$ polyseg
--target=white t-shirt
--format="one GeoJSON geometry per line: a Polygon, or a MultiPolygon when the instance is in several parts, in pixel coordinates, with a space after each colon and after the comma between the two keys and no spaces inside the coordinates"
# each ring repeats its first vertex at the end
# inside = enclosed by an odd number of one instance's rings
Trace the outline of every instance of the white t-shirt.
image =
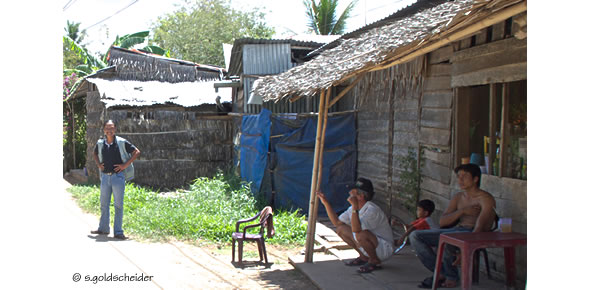
{"type": "MultiPolygon", "coordinates": [[[[369,201],[368,201],[359,211],[359,217],[361,224],[362,230],[368,230],[376,236],[381,238],[389,242],[389,243],[393,243],[393,235],[391,227],[384,212],[374,203],[369,201]]],[[[351,205],[348,209],[339,216],[339,220],[343,222],[348,225],[351,225],[352,207],[351,205]]]]}

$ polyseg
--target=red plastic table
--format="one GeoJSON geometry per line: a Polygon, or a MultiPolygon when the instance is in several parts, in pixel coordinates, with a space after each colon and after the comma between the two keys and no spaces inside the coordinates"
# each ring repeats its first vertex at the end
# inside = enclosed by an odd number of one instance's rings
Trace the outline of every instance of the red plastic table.
{"type": "MultiPolygon", "coordinates": [[[[506,272],[506,285],[510,287],[515,285],[515,247],[519,245],[526,245],[526,235],[519,233],[485,232],[472,233],[469,232],[465,233],[449,233],[440,235],[434,277],[434,281],[438,281],[438,277],[442,266],[442,257],[444,252],[444,248],[446,244],[457,246],[461,251],[461,281],[462,289],[471,289],[472,278],[471,275],[473,268],[473,255],[476,250],[482,248],[504,248],[504,252],[506,272]]],[[[433,283],[432,290],[437,289],[437,283],[433,283]]]]}

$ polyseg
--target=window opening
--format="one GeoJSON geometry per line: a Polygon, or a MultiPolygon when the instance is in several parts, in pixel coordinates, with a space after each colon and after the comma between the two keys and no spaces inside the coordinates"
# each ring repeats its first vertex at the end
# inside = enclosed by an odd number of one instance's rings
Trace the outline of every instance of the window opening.
{"type": "Polygon", "coordinates": [[[482,173],[498,176],[521,179],[526,179],[527,171],[526,167],[527,159],[526,141],[527,137],[527,103],[526,80],[513,82],[457,88],[456,129],[455,138],[456,164],[472,162],[481,165],[482,173]]]}

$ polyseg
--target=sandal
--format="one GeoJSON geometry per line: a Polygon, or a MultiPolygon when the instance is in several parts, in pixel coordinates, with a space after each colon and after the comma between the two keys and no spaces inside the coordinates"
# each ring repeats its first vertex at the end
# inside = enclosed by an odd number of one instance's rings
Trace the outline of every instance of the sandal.
{"type": "MultiPolygon", "coordinates": [[[[421,283],[417,285],[418,288],[429,289],[433,288],[432,287],[433,276],[432,276],[424,279],[421,283]]],[[[445,281],[445,278],[441,278],[438,280],[437,287],[439,288],[443,288],[442,286],[445,281]]]]}
{"type": "Polygon", "coordinates": [[[370,263],[367,262],[367,263],[360,267],[359,270],[356,270],[360,273],[370,273],[373,271],[382,269],[382,266],[370,263]]]}
{"type": "Polygon", "coordinates": [[[349,262],[345,263],[346,266],[361,266],[367,263],[368,262],[363,260],[359,257],[357,257],[357,258],[349,262]]]}
{"type": "Polygon", "coordinates": [[[450,281],[445,281],[440,284],[439,288],[454,288],[458,287],[458,285],[457,281],[448,280],[450,281]],[[451,281],[453,282],[450,282],[451,281]]]}

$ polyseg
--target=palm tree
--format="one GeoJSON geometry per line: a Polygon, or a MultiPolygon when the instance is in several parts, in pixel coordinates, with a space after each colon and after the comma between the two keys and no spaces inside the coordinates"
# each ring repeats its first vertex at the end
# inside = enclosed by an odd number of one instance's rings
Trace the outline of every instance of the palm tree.
{"type": "Polygon", "coordinates": [[[351,2],[336,20],[336,8],[338,5],[338,0],[319,0],[318,4],[315,0],[304,0],[304,4],[306,7],[306,14],[309,20],[308,27],[314,32],[319,35],[338,35],[344,33],[345,24],[350,15],[350,13],[356,4],[356,0],[351,2]]]}

